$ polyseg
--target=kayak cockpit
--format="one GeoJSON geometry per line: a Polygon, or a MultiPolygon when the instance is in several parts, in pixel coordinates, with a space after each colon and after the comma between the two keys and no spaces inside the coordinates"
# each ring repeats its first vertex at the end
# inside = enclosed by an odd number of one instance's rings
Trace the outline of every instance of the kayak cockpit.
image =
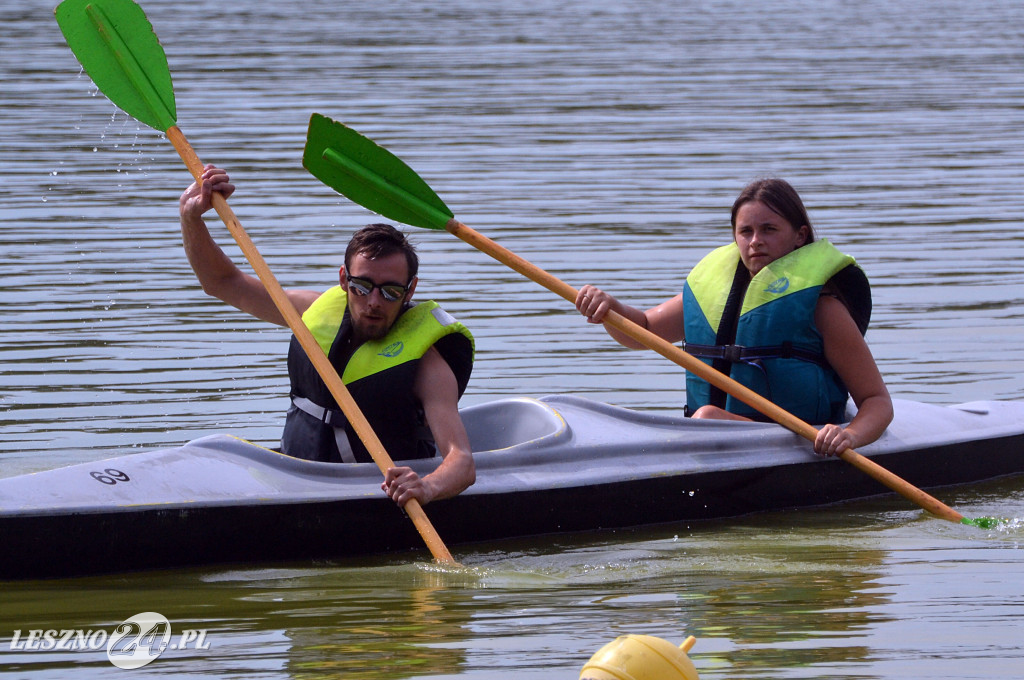
{"type": "Polygon", "coordinates": [[[473,452],[498,451],[532,443],[543,439],[559,437],[567,432],[568,426],[560,414],[548,405],[536,399],[524,398],[513,398],[467,407],[460,411],[473,452]]]}

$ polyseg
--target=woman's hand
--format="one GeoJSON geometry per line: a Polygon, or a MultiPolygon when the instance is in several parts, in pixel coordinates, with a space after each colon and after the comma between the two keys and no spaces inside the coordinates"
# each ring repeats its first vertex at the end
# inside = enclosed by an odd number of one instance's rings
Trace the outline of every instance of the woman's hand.
{"type": "Polygon", "coordinates": [[[833,424],[826,424],[820,428],[814,442],[814,452],[820,455],[837,457],[844,451],[850,448],[854,448],[855,442],[855,435],[839,425],[833,424]]]}
{"type": "Polygon", "coordinates": [[[606,315],[613,307],[616,301],[614,297],[594,286],[588,284],[583,286],[579,291],[575,301],[576,309],[586,317],[589,323],[597,324],[602,323],[606,315]]]}

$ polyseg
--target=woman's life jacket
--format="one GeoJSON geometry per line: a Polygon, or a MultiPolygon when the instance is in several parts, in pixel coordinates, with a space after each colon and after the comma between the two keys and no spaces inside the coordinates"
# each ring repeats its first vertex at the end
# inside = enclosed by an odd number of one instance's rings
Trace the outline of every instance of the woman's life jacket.
{"type": "MultiPolygon", "coordinates": [[[[813,319],[822,287],[845,303],[862,334],[866,331],[872,307],[868,280],[853,258],[840,252],[826,240],[820,240],[801,247],[767,265],[751,279],[735,243],[714,250],[696,265],[686,280],[683,293],[685,350],[791,413],[812,424],[845,422],[848,390],[824,357],[823,338],[813,319]]],[[[714,404],[730,412],[763,421],[766,417],[690,372],[687,376],[687,414],[706,404],[714,404]]]]}

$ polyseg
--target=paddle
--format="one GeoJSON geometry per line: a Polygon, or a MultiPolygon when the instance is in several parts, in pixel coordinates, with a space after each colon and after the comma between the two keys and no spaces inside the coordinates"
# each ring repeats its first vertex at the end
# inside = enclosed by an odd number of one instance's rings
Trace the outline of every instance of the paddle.
{"type": "MultiPolygon", "coordinates": [[[[320,114],[312,114],[302,163],[318,179],[355,202],[390,219],[414,226],[449,232],[574,304],[579,291],[456,220],[451,210],[415,172],[393,154],[357,132],[320,114]]],[[[818,430],[758,394],[658,336],[614,312],[609,312],[605,319],[607,323],[754,408],[799,435],[813,442],[818,430]]],[[[847,449],[839,457],[941,519],[989,528],[996,520],[991,518],[969,519],[852,449],[847,449]]]]}
{"type": "MultiPolygon", "coordinates": [[[[69,45],[98,88],[117,106],[144,124],[165,132],[194,178],[198,181],[204,166],[177,126],[173,87],[166,56],[143,10],[131,0],[65,0],[55,9],[55,15],[69,45]]],[[[344,413],[382,472],[395,465],[331,364],[221,194],[213,193],[213,206],[224,222],[344,413]]],[[[454,560],[417,501],[413,498],[404,506],[437,562],[450,563],[454,560]]]]}

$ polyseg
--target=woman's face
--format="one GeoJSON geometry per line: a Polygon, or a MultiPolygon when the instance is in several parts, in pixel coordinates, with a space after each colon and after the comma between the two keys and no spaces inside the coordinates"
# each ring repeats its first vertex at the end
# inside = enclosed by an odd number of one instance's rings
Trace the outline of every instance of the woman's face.
{"type": "Polygon", "coordinates": [[[760,201],[752,201],[742,205],[736,213],[736,225],[734,229],[734,238],[739,247],[741,260],[753,277],[765,266],[805,244],[809,228],[805,224],[796,228],[789,222],[760,201]]]}

